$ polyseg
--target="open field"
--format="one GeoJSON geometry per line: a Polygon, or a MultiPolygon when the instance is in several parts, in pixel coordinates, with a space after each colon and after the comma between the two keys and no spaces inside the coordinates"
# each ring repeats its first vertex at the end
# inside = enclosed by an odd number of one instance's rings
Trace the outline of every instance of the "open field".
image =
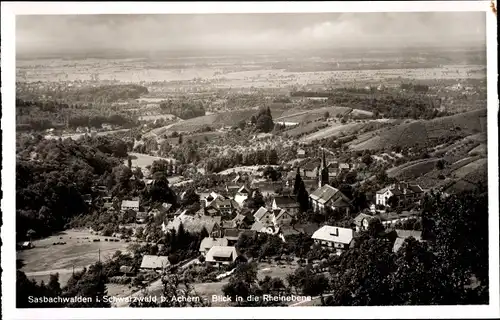
{"type": "Polygon", "coordinates": [[[486,171],[487,165],[487,158],[482,158],[477,160],[476,160],[467,164],[452,172],[452,175],[458,178],[464,178],[470,174],[475,172],[478,171],[486,171]]]}
{"type": "MultiPolygon", "coordinates": [[[[132,157],[132,166],[135,167],[139,167],[144,168],[148,166],[148,165],[152,165],[153,162],[159,160],[176,161],[175,159],[152,156],[145,154],[129,152],[128,154],[132,157]]],[[[127,165],[128,160],[124,160],[124,164],[127,165]]]]}
{"type": "MultiPolygon", "coordinates": [[[[224,133],[215,131],[216,132],[212,131],[213,132],[207,132],[188,135],[183,136],[182,138],[184,142],[186,142],[190,140],[193,142],[208,142],[219,139],[223,136],[224,136],[224,133]]],[[[178,145],[179,139],[178,137],[174,137],[170,138],[165,139],[169,144],[174,145],[178,145]]]]}
{"type": "Polygon", "coordinates": [[[430,120],[420,120],[401,124],[394,127],[382,130],[371,138],[361,137],[349,143],[351,149],[355,150],[378,149],[395,146],[408,147],[421,143],[426,143],[433,139],[451,137],[456,136],[458,133],[475,134],[486,131],[486,109],[481,109],[459,114],[430,120]]]}
{"type": "Polygon", "coordinates": [[[297,127],[287,130],[283,132],[283,135],[287,137],[299,137],[316,131],[328,125],[328,123],[321,121],[316,121],[318,122],[313,122],[302,125],[300,125],[297,127]]]}
{"type": "Polygon", "coordinates": [[[423,159],[404,164],[400,166],[387,170],[388,177],[392,178],[407,179],[411,179],[416,178],[427,173],[431,171],[435,168],[436,164],[440,159],[438,157],[433,159],[423,159]]]}
{"type": "Polygon", "coordinates": [[[478,155],[483,156],[487,156],[487,144],[483,143],[481,143],[476,147],[469,151],[468,153],[470,156],[474,156],[478,155]]]}
{"type": "MultiPolygon", "coordinates": [[[[168,128],[168,131],[188,132],[193,131],[199,130],[207,126],[215,127],[215,128],[227,126],[232,126],[236,125],[241,121],[246,121],[250,120],[251,116],[256,114],[258,111],[258,109],[247,109],[245,110],[238,110],[202,116],[190,119],[174,124],[168,128]]],[[[282,112],[281,110],[274,109],[271,111],[274,117],[282,112]]]]}
{"type": "Polygon", "coordinates": [[[99,251],[101,261],[108,259],[118,250],[126,252],[129,244],[122,240],[117,242],[105,241],[105,239],[110,239],[110,237],[104,237],[91,234],[87,231],[68,230],[63,233],[39,240],[33,241],[35,247],[31,249],[19,251],[17,253],[17,259],[21,259],[24,264],[22,269],[28,276],[38,280],[48,280],[50,274],[59,273],[61,284],[65,283],[70,277],[73,270],[77,271],[94,263],[99,260],[99,251]],[[56,242],[67,242],[63,245],[52,245],[56,242]],[[94,242],[93,239],[100,239],[100,242],[94,242]]]}
{"type": "Polygon", "coordinates": [[[323,108],[309,109],[301,109],[297,108],[289,109],[283,112],[276,120],[288,122],[297,122],[301,123],[303,122],[312,121],[323,118],[326,112],[328,112],[330,117],[343,116],[351,113],[353,109],[344,107],[321,107],[323,108]]]}
{"type": "Polygon", "coordinates": [[[361,136],[366,136],[365,139],[370,139],[375,135],[375,131],[386,126],[391,123],[399,123],[401,120],[385,119],[385,121],[372,120],[368,121],[358,121],[345,124],[337,123],[328,123],[332,124],[326,128],[317,131],[302,138],[301,142],[309,143],[315,140],[319,140],[329,138],[334,138],[342,136],[346,136],[354,134],[358,134],[366,132],[369,133],[359,135],[358,140],[362,139],[361,136]]]}

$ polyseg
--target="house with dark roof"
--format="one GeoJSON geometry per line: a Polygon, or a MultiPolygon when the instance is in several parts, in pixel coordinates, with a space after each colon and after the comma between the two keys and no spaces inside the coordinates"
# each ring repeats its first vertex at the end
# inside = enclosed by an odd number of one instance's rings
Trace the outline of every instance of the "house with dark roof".
{"type": "Polygon", "coordinates": [[[310,200],[311,208],[316,211],[323,212],[328,208],[335,210],[343,210],[349,213],[351,206],[350,199],[337,189],[327,184],[326,184],[309,195],[310,200]]]}
{"type": "Polygon", "coordinates": [[[272,209],[274,211],[286,210],[289,214],[293,214],[294,215],[298,213],[300,209],[300,205],[296,200],[296,199],[290,196],[277,196],[273,198],[272,209]]]}
{"type": "Polygon", "coordinates": [[[382,189],[376,192],[376,204],[378,205],[389,206],[388,200],[392,197],[394,197],[401,201],[402,200],[414,200],[419,201],[422,196],[423,196],[424,192],[422,188],[418,185],[401,182],[389,186],[382,189]]]}

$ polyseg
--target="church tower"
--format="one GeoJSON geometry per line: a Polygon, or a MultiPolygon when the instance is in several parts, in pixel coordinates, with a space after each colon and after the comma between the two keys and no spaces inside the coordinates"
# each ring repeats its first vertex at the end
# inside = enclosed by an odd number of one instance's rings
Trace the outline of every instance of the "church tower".
{"type": "Polygon", "coordinates": [[[319,188],[329,183],[329,178],[328,165],[326,161],[325,151],[323,150],[322,149],[322,154],[321,167],[320,165],[318,184],[319,188]]]}

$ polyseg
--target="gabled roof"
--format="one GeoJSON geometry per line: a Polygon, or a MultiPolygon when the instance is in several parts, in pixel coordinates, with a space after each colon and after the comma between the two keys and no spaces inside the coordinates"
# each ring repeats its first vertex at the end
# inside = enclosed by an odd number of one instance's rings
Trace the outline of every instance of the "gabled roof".
{"type": "Polygon", "coordinates": [[[199,251],[207,251],[213,247],[214,246],[227,246],[228,242],[228,239],[224,238],[219,238],[205,237],[201,242],[200,246],[199,251]]]}
{"type": "Polygon", "coordinates": [[[142,261],[140,268],[154,269],[158,269],[167,267],[171,264],[170,263],[167,256],[146,255],[144,255],[142,261]]]}
{"type": "Polygon", "coordinates": [[[310,196],[311,200],[317,201],[321,203],[325,203],[331,200],[337,193],[341,193],[339,190],[327,184],[325,184],[325,185],[318,189],[313,192],[310,196]]]}
{"type": "Polygon", "coordinates": [[[353,230],[351,229],[331,226],[325,225],[318,230],[313,234],[312,238],[323,241],[327,241],[345,244],[350,244],[353,238],[353,230]]]}
{"type": "Polygon", "coordinates": [[[255,221],[252,226],[251,229],[253,231],[260,232],[264,227],[265,229],[265,225],[259,221],[255,221]]]}
{"type": "Polygon", "coordinates": [[[262,219],[263,216],[269,212],[266,208],[262,207],[261,207],[254,213],[254,217],[257,221],[258,220],[262,219]]]}
{"type": "Polygon", "coordinates": [[[294,198],[287,196],[277,196],[273,198],[276,203],[277,207],[282,208],[295,208],[300,207],[300,205],[294,198]]]}
{"type": "Polygon", "coordinates": [[[280,212],[276,214],[276,220],[283,218],[281,217],[286,218],[286,216],[287,216],[291,218],[295,217],[286,210],[283,209],[279,211],[280,212]]]}
{"type": "Polygon", "coordinates": [[[358,226],[361,226],[362,221],[365,219],[367,219],[369,221],[375,217],[372,216],[364,213],[360,213],[359,215],[354,218],[354,224],[358,226]]]}
{"type": "Polygon", "coordinates": [[[206,257],[206,261],[215,261],[214,257],[215,258],[230,258],[234,261],[238,256],[238,254],[235,247],[234,246],[228,247],[230,246],[213,246],[207,253],[206,257]]]}

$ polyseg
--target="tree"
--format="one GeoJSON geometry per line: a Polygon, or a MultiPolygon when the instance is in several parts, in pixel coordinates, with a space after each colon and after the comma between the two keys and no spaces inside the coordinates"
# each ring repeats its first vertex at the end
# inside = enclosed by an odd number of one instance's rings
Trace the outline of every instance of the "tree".
{"type": "Polygon", "coordinates": [[[437,170],[443,170],[445,166],[445,161],[441,159],[437,161],[435,166],[437,170]]]}
{"type": "Polygon", "coordinates": [[[330,116],[329,112],[327,111],[326,111],[323,116],[323,117],[325,120],[329,118],[330,116]]]}
{"type": "Polygon", "coordinates": [[[130,156],[127,158],[128,164],[128,168],[132,169],[132,160],[130,156]]]}
{"type": "Polygon", "coordinates": [[[294,183],[293,194],[297,195],[301,185],[303,182],[300,173],[300,168],[297,168],[297,171],[294,183]]]}
{"type": "Polygon", "coordinates": [[[367,153],[365,153],[362,157],[362,161],[365,165],[369,166],[373,163],[373,159],[371,155],[367,153]]]}
{"type": "Polygon", "coordinates": [[[305,187],[305,185],[303,181],[301,181],[298,192],[297,193],[296,200],[299,204],[302,212],[306,212],[309,208],[309,195],[305,187]]]}
{"type": "Polygon", "coordinates": [[[182,134],[179,134],[178,140],[178,144],[181,145],[183,141],[183,139],[182,134]]]}
{"type": "Polygon", "coordinates": [[[183,206],[187,206],[200,203],[200,196],[195,192],[194,188],[189,188],[185,193],[182,200],[182,204],[183,206]]]}
{"type": "Polygon", "coordinates": [[[320,274],[318,275],[314,275],[309,277],[305,280],[302,288],[302,292],[304,295],[311,296],[315,296],[322,295],[329,287],[329,281],[324,275],[320,274]]]}
{"type": "Polygon", "coordinates": [[[267,133],[273,130],[274,126],[274,121],[273,123],[272,117],[266,114],[267,115],[259,115],[256,122],[256,129],[261,132],[267,133]]]}
{"type": "Polygon", "coordinates": [[[238,128],[241,128],[239,129],[244,130],[246,126],[246,122],[243,120],[242,120],[238,122],[238,128]]]}
{"type": "Polygon", "coordinates": [[[265,206],[265,202],[264,198],[262,194],[259,190],[255,190],[257,191],[254,191],[252,197],[251,196],[248,200],[247,198],[246,206],[250,209],[255,210],[263,206],[265,206]]]}
{"type": "Polygon", "coordinates": [[[390,197],[387,201],[388,205],[392,208],[395,208],[399,206],[399,198],[393,195],[393,196],[390,197]]]}
{"type": "Polygon", "coordinates": [[[63,292],[63,296],[68,297],[72,297],[79,296],[92,298],[86,301],[77,301],[73,303],[68,303],[67,307],[79,308],[86,307],[93,307],[97,308],[110,307],[110,302],[105,298],[107,295],[106,284],[106,277],[103,271],[103,267],[102,263],[98,262],[87,269],[75,274],[68,280],[68,284],[63,292]]]}
{"type": "Polygon", "coordinates": [[[267,166],[264,170],[263,172],[263,176],[268,179],[270,179],[273,181],[277,181],[279,176],[278,172],[272,167],[271,166],[267,166]]]}

